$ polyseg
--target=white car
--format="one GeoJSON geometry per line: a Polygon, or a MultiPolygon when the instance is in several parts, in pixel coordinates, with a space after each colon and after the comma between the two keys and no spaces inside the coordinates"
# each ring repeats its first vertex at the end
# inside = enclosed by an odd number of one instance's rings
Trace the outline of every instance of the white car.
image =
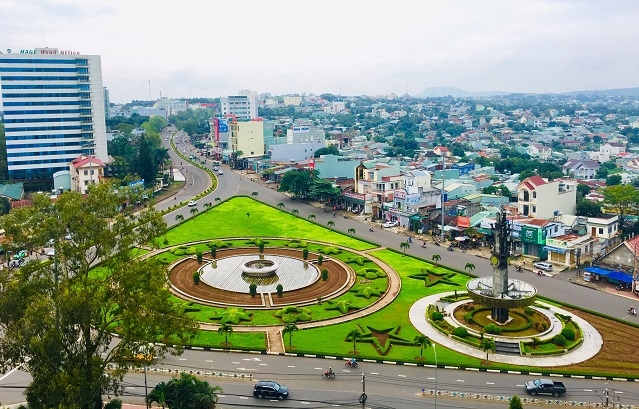
{"type": "Polygon", "coordinates": [[[389,228],[398,226],[400,224],[396,221],[390,221],[382,224],[382,227],[385,228],[389,228]]]}
{"type": "Polygon", "coordinates": [[[223,175],[224,173],[222,169],[219,169],[217,173],[219,174],[217,175],[223,175]]]}
{"type": "Polygon", "coordinates": [[[188,202],[188,206],[191,207],[197,206],[197,201],[193,200],[192,200],[188,202]]]}

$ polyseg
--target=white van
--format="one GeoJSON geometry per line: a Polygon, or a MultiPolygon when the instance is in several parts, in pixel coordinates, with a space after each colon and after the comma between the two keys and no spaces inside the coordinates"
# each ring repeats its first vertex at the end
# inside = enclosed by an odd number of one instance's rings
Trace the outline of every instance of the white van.
{"type": "Polygon", "coordinates": [[[537,262],[533,264],[534,267],[545,271],[552,271],[553,267],[550,263],[544,262],[537,262]]]}

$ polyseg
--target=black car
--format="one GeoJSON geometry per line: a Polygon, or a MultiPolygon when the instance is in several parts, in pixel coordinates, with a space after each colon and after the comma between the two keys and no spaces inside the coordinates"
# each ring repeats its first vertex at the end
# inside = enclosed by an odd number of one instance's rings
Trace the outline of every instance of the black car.
{"type": "Polygon", "coordinates": [[[255,384],[253,391],[254,396],[260,399],[264,398],[277,399],[281,400],[287,398],[289,394],[289,391],[287,387],[278,383],[273,381],[266,380],[264,381],[260,381],[255,384]]]}

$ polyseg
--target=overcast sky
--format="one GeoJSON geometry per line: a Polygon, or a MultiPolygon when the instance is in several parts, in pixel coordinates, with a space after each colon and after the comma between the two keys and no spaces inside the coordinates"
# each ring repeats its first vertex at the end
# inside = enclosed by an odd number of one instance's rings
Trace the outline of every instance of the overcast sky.
{"type": "Polygon", "coordinates": [[[241,88],[278,95],[292,93],[329,93],[347,95],[418,94],[428,87],[456,86],[469,91],[546,92],[634,87],[639,85],[639,1],[635,0],[436,0],[319,0],[161,1],[141,0],[1,0],[0,5],[0,51],[47,47],[101,55],[104,86],[109,88],[112,102],[165,97],[215,97],[236,94],[241,88]]]}

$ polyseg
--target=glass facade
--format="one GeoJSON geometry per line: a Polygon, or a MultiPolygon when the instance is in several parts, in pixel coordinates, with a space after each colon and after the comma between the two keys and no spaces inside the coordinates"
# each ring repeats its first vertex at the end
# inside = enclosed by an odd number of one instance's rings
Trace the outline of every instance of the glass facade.
{"type": "Polygon", "coordinates": [[[70,162],[81,155],[94,155],[103,161],[107,161],[103,90],[99,56],[38,55],[7,54],[0,56],[0,87],[4,117],[8,169],[9,177],[16,180],[51,178],[54,172],[68,170],[70,162]]]}

